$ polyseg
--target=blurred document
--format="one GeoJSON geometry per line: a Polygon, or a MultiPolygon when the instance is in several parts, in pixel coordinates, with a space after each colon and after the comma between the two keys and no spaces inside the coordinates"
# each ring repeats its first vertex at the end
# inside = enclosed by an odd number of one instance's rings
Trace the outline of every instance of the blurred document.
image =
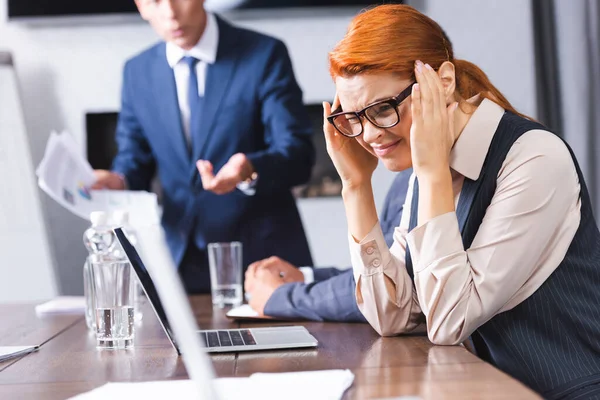
{"type": "Polygon", "coordinates": [[[83,315],[85,312],[85,298],[82,296],[59,296],[47,302],[37,305],[35,309],[37,315],[54,314],[79,314],[83,315]]]}
{"type": "Polygon", "coordinates": [[[43,158],[36,171],[39,187],[54,200],[74,214],[89,221],[90,213],[94,211],[102,211],[125,210],[129,211],[131,225],[135,227],[155,224],[159,222],[157,199],[156,194],[143,191],[110,191],[106,190],[94,191],[89,189],[95,182],[94,171],[86,159],[81,155],[77,144],[70,134],[52,132],[48,141],[43,158]]]}
{"type": "MultiPolygon", "coordinates": [[[[214,384],[220,400],[307,400],[337,400],[342,398],[345,391],[353,384],[354,374],[348,370],[323,370],[319,371],[291,372],[285,373],[256,373],[247,378],[221,378],[215,379],[214,384]]],[[[119,399],[146,398],[172,398],[180,400],[197,400],[196,385],[190,380],[179,380],[175,381],[161,381],[133,383],[109,383],[89,392],[73,397],[73,400],[119,399]]]]}
{"type": "Polygon", "coordinates": [[[4,361],[27,354],[36,350],[40,347],[36,345],[37,346],[6,346],[4,347],[0,346],[0,362],[4,361]]]}

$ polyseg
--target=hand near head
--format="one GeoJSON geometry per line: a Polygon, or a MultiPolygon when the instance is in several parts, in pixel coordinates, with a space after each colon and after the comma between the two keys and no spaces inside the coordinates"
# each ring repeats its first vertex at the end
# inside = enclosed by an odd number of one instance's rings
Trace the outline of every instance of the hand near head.
{"type": "Polygon", "coordinates": [[[295,282],[304,282],[304,275],[294,266],[276,256],[255,262],[248,267],[245,276],[245,290],[250,295],[249,305],[262,316],[267,302],[276,289],[286,283],[295,282]]]}
{"type": "Polygon", "coordinates": [[[94,174],[96,178],[96,182],[92,185],[91,189],[96,190],[108,189],[109,190],[124,190],[126,187],[125,182],[122,176],[118,174],[111,171],[105,170],[95,170],[94,174]]]}
{"type": "Polygon", "coordinates": [[[454,112],[459,104],[454,102],[446,106],[446,96],[442,82],[436,71],[427,64],[417,61],[415,72],[418,84],[413,85],[411,110],[412,116],[412,124],[410,133],[411,139],[411,154],[414,171],[419,178],[427,175],[432,176],[439,173],[447,173],[449,169],[450,152],[456,138],[454,130],[454,112]]]}
{"type": "Polygon", "coordinates": [[[327,102],[323,102],[324,114],[324,124],[323,128],[327,145],[327,151],[345,187],[359,186],[366,182],[370,182],[374,171],[377,166],[378,161],[376,157],[363,148],[355,138],[351,138],[344,136],[337,131],[333,125],[328,122],[327,118],[332,112],[332,107],[335,111],[340,104],[337,94],[332,105],[327,102]]]}
{"type": "Polygon", "coordinates": [[[204,189],[220,195],[229,193],[236,189],[237,184],[251,177],[254,171],[254,169],[248,158],[243,153],[238,153],[233,155],[223,167],[219,171],[215,176],[213,166],[210,161],[202,160],[198,160],[196,165],[201,177],[202,182],[204,189]]]}

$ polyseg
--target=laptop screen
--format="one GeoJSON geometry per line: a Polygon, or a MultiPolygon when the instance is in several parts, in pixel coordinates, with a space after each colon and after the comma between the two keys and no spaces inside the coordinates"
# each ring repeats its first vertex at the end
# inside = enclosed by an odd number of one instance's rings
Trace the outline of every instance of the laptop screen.
{"type": "Polygon", "coordinates": [[[179,354],[180,352],[166,314],[156,288],[149,273],[136,250],[126,237],[121,228],[115,228],[114,232],[138,277],[145,292],[154,310],[170,340],[179,354]]]}

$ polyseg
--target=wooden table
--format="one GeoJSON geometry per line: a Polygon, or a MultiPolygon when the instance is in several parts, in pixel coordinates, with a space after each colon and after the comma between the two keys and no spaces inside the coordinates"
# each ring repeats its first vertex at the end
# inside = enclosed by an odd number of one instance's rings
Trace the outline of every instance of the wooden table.
{"type": "MultiPolygon", "coordinates": [[[[222,377],[247,376],[256,372],[274,372],[331,369],[351,369],[356,376],[354,384],[346,393],[344,399],[391,398],[403,395],[416,395],[426,399],[505,399],[530,399],[538,397],[523,385],[479,359],[460,346],[434,346],[423,336],[381,338],[366,324],[353,324],[300,322],[319,340],[319,347],[315,349],[236,353],[211,356],[216,373],[222,377]]],[[[139,381],[181,379],[187,378],[185,367],[170,344],[151,309],[146,304],[142,321],[137,323],[134,349],[125,351],[96,350],[94,337],[87,329],[83,317],[63,316],[36,317],[33,305],[2,305],[0,309],[0,345],[42,344],[38,352],[0,364],[0,399],[28,399],[61,400],[92,389],[110,381],[139,381]]],[[[208,296],[198,296],[191,299],[200,328],[226,328],[266,326],[266,323],[239,323],[227,319],[222,310],[213,310],[208,296]]]]}

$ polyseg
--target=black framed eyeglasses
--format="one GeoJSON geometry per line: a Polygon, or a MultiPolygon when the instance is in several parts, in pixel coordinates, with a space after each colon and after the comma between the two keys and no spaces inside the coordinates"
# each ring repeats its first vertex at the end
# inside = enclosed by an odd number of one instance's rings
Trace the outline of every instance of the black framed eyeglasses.
{"type": "Polygon", "coordinates": [[[417,82],[413,82],[399,94],[392,98],[379,101],[372,104],[357,112],[344,112],[339,108],[327,117],[328,122],[332,124],[338,132],[344,136],[351,138],[356,137],[362,134],[364,130],[364,126],[362,120],[363,116],[374,125],[379,128],[390,128],[398,124],[400,120],[400,116],[398,110],[398,106],[411,94],[413,85],[417,82]]]}

